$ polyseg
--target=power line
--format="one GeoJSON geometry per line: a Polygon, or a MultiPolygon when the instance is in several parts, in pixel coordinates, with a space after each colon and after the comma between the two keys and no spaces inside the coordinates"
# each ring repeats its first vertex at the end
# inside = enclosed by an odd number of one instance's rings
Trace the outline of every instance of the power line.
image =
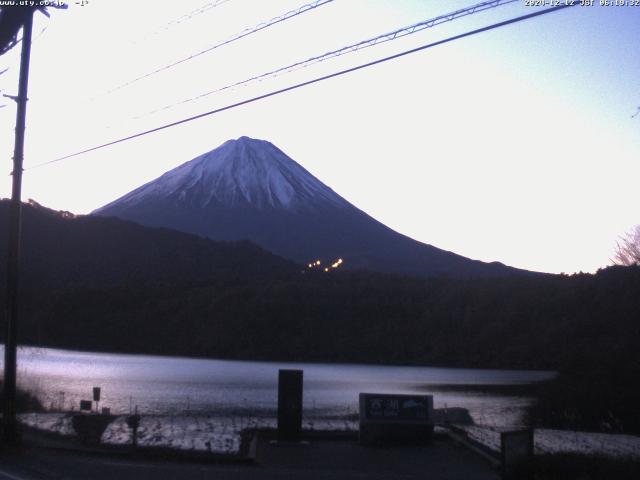
{"type": "Polygon", "coordinates": [[[175,19],[170,21],[161,27],[157,30],[151,33],[152,36],[158,33],[162,30],[168,30],[173,26],[184,22],[218,6],[228,2],[230,0],[216,0],[208,2],[204,5],[185,14],[175,19]]]}
{"type": "Polygon", "coordinates": [[[236,34],[224,40],[210,46],[202,50],[144,74],[118,86],[108,91],[107,93],[112,93],[135,83],[139,81],[189,61],[223,46],[231,43],[270,27],[277,24],[326,4],[335,0],[315,0],[315,1],[301,6],[293,10],[288,11],[269,20],[261,23],[253,27],[247,28],[236,34]]]}
{"type": "Polygon", "coordinates": [[[133,118],[138,119],[188,103],[202,99],[210,95],[267,78],[276,77],[283,73],[289,73],[312,65],[320,62],[400,38],[426,29],[470,15],[518,1],[520,0],[490,0],[445,14],[404,27],[319,55],[251,77],[247,79],[208,91],[200,94],[156,109],[133,118]]]}
{"type": "Polygon", "coordinates": [[[499,28],[577,5],[576,2],[549,8],[503,21],[427,44],[389,56],[363,64],[280,89],[212,110],[177,121],[157,127],[86,149],[35,165],[27,170],[30,170],[58,162],[87,153],[163,130],[248,104],[326,80],[337,77],[402,57],[437,46],[499,28]]]}

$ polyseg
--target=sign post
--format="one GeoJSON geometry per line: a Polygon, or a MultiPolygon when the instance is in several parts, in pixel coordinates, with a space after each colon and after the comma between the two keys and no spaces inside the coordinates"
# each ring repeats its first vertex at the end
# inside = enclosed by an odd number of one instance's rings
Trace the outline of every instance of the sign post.
{"type": "Polygon", "coordinates": [[[140,417],[137,412],[137,406],[135,412],[135,413],[127,417],[126,421],[128,426],[132,431],[132,444],[134,447],[137,446],[137,436],[141,418],[140,417]]]}
{"type": "Polygon", "coordinates": [[[100,412],[99,411],[99,404],[101,396],[101,388],[99,387],[93,387],[93,401],[96,402],[96,413],[100,412]]]}

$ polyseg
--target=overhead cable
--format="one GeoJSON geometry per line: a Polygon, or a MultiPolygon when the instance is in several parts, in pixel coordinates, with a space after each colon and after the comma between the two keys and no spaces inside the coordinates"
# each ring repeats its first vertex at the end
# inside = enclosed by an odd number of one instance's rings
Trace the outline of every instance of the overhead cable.
{"type": "Polygon", "coordinates": [[[389,56],[363,64],[296,84],[212,110],[127,136],[69,154],[35,165],[28,170],[59,162],[71,158],[160,131],[242,106],[326,80],[337,77],[415,53],[431,48],[485,32],[554,12],[577,5],[577,3],[570,3],[537,11],[503,21],[427,44],[389,56]]]}
{"type": "Polygon", "coordinates": [[[259,24],[253,27],[247,28],[236,34],[226,39],[188,56],[182,58],[171,63],[155,69],[118,86],[108,91],[107,93],[112,93],[135,83],[159,73],[170,69],[219,48],[277,24],[326,4],[335,0],[315,0],[315,1],[301,6],[259,24]]]}
{"type": "Polygon", "coordinates": [[[400,38],[456,19],[515,2],[520,0],[492,0],[483,2],[404,27],[334,50],[300,61],[230,84],[220,87],[174,103],[169,104],[133,118],[137,119],[163,111],[171,108],[198,100],[223,91],[282,74],[305,68],[328,59],[336,57],[400,38]]]}
{"type": "MultiPolygon", "coordinates": [[[[184,22],[194,17],[225,3],[226,3],[230,0],[215,0],[206,3],[202,6],[187,13],[175,19],[168,22],[158,30],[168,30],[173,26],[184,22]]],[[[158,31],[151,33],[151,35],[159,33],[158,31]]]]}

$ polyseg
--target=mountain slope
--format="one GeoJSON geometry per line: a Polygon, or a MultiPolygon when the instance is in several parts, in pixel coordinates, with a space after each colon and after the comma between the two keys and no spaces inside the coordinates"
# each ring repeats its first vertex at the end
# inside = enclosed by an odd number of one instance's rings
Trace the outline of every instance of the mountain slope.
{"type": "Polygon", "coordinates": [[[411,239],[392,230],[349,203],[269,142],[243,137],[233,140],[170,171],[94,212],[95,215],[118,217],[150,226],[162,226],[219,240],[250,240],[278,255],[303,263],[319,258],[326,261],[343,258],[347,267],[422,276],[449,275],[456,277],[476,277],[509,275],[523,272],[498,263],[486,263],[472,260],[411,239]]]}
{"type": "MultiPolygon", "coordinates": [[[[67,212],[58,212],[33,204],[24,204],[21,255],[21,281],[26,288],[60,288],[72,286],[101,287],[140,282],[206,282],[224,278],[270,276],[299,272],[299,267],[248,242],[222,243],[167,229],[150,228],[119,219],[72,215],[67,212]]],[[[0,200],[0,224],[7,224],[9,201],[0,200]]],[[[0,235],[0,264],[4,264],[6,257],[6,235],[0,235]]],[[[6,280],[2,275],[0,284],[6,280]]]]}

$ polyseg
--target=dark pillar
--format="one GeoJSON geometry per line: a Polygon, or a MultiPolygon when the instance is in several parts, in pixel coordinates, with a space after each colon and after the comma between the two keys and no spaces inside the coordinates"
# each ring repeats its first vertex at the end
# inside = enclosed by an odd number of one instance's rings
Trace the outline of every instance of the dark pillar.
{"type": "Polygon", "coordinates": [[[278,428],[277,435],[279,441],[299,441],[302,423],[302,408],[303,370],[279,370],[278,395],[278,428]]]}
{"type": "Polygon", "coordinates": [[[501,437],[502,477],[506,480],[527,480],[533,478],[533,473],[534,441],[533,430],[529,429],[525,430],[502,432],[501,437]]]}

